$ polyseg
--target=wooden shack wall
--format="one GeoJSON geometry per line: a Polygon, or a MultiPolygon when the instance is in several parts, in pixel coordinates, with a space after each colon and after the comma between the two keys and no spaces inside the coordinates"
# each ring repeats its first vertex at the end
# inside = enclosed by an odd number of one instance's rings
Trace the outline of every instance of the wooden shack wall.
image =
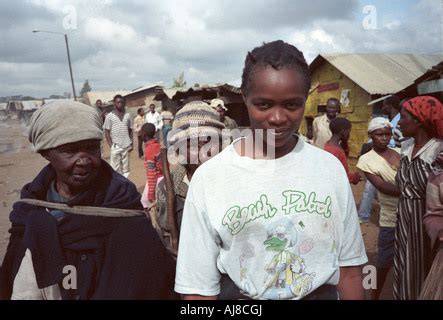
{"type": "MultiPolygon", "coordinates": [[[[340,71],[331,64],[326,62],[314,71],[311,75],[313,85],[319,84],[322,86],[338,83],[337,89],[328,91],[319,92],[315,90],[310,94],[306,103],[305,117],[316,117],[322,115],[317,111],[319,105],[326,105],[328,98],[336,98],[340,100],[342,90],[346,89],[350,89],[349,97],[350,105],[346,107],[342,106],[340,116],[345,117],[351,121],[352,127],[349,143],[350,149],[350,165],[355,165],[361,149],[362,144],[367,142],[368,138],[367,131],[368,124],[372,117],[372,107],[367,105],[371,100],[371,95],[365,91],[340,71]]],[[[300,132],[305,135],[307,134],[307,128],[306,121],[303,121],[300,132]]]]}

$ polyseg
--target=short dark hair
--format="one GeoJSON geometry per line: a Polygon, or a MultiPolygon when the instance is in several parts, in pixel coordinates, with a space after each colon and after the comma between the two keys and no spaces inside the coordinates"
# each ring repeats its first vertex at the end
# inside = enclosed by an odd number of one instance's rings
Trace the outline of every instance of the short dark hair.
{"type": "Polygon", "coordinates": [[[384,104],[392,107],[399,111],[401,110],[401,107],[400,100],[397,96],[393,95],[384,100],[384,104]]]}
{"type": "Polygon", "coordinates": [[[150,123],[145,123],[141,128],[142,135],[145,136],[150,139],[154,137],[156,132],[156,128],[154,124],[150,123]]]}
{"type": "Polygon", "coordinates": [[[352,126],[351,122],[348,119],[340,117],[336,117],[338,118],[334,118],[330,123],[329,127],[333,135],[334,134],[338,134],[342,131],[348,129],[350,129],[352,126]]]}
{"type": "Polygon", "coordinates": [[[124,100],[126,99],[120,94],[118,94],[114,96],[113,100],[115,103],[116,99],[120,98],[124,100]]]}
{"type": "Polygon", "coordinates": [[[285,67],[294,68],[302,77],[304,82],[306,95],[308,94],[311,84],[311,80],[308,65],[304,57],[302,52],[298,50],[295,46],[289,44],[281,40],[277,40],[269,43],[263,43],[263,45],[255,48],[247,54],[243,71],[241,89],[243,94],[247,95],[247,93],[250,89],[250,79],[255,67],[259,66],[263,67],[270,66],[276,70],[280,70],[285,67]]]}
{"type": "Polygon", "coordinates": [[[142,108],[138,108],[137,111],[138,115],[139,114],[143,111],[145,110],[142,108]]]}

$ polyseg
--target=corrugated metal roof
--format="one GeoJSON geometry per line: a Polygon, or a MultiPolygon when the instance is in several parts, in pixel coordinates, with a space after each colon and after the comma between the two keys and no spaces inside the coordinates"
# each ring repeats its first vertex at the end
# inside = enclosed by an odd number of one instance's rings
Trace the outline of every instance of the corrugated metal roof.
{"type": "Polygon", "coordinates": [[[234,93],[240,94],[242,93],[240,88],[236,86],[229,84],[225,83],[222,87],[229,91],[233,92],[234,93]]]}
{"type": "Polygon", "coordinates": [[[22,107],[23,105],[23,110],[32,110],[36,109],[42,105],[43,103],[43,101],[41,100],[24,100],[26,101],[21,101],[22,107]]]}
{"type": "Polygon", "coordinates": [[[319,67],[325,60],[330,63],[358,85],[370,94],[388,94],[398,92],[411,84],[433,66],[442,61],[443,55],[400,54],[320,54],[310,65],[311,73],[319,67]]]}
{"type": "Polygon", "coordinates": [[[119,94],[123,96],[128,95],[126,94],[131,93],[131,91],[121,90],[117,90],[119,91],[90,91],[86,93],[88,101],[89,100],[90,105],[95,105],[96,100],[100,100],[104,103],[111,101],[112,101],[115,95],[119,94]]]}
{"type": "Polygon", "coordinates": [[[200,91],[215,92],[220,92],[222,88],[223,89],[237,94],[241,94],[241,89],[237,87],[227,84],[206,84],[202,85],[198,86],[200,87],[182,88],[184,89],[177,90],[176,94],[173,97],[173,99],[181,99],[193,93],[200,92],[200,91]]]}
{"type": "Polygon", "coordinates": [[[71,98],[67,99],[44,99],[44,103],[45,105],[52,102],[56,101],[67,100],[71,101],[75,101],[74,98],[71,98]]]}
{"type": "Polygon", "coordinates": [[[183,88],[171,88],[169,89],[163,89],[164,94],[170,99],[172,99],[172,97],[178,92],[176,91],[183,90],[183,88]]]}
{"type": "Polygon", "coordinates": [[[188,90],[183,87],[174,87],[176,88],[163,89],[159,90],[159,91],[153,98],[153,100],[160,101],[166,98],[165,97],[169,98],[167,99],[172,99],[173,96],[179,91],[188,90]]]}
{"type": "Polygon", "coordinates": [[[161,82],[160,82],[156,84],[151,84],[141,87],[133,89],[133,90],[126,94],[126,96],[129,95],[146,90],[150,89],[154,89],[158,87],[162,88],[161,84],[163,83],[161,82]]]}

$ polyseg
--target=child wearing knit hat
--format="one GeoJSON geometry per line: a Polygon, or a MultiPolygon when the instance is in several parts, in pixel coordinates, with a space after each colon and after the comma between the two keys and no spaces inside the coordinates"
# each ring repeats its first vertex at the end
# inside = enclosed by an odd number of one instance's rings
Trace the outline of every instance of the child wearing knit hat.
{"type": "MultiPolygon", "coordinates": [[[[188,186],[195,172],[200,165],[221,151],[224,142],[223,135],[224,124],[220,122],[217,112],[212,109],[208,104],[202,101],[194,101],[188,103],[177,112],[174,119],[172,129],[168,134],[167,139],[170,146],[168,152],[168,161],[171,165],[171,176],[174,190],[177,227],[180,230],[182,215],[182,211],[187,194],[188,186]]],[[[166,248],[175,255],[169,238],[170,230],[167,214],[167,195],[165,183],[163,179],[159,181],[157,188],[157,220],[159,227],[157,230],[166,248]]]]}
{"type": "Polygon", "coordinates": [[[188,139],[195,138],[209,137],[214,135],[219,136],[221,135],[222,131],[225,127],[223,123],[219,119],[218,114],[206,103],[202,101],[194,101],[188,103],[179,110],[176,115],[173,123],[172,130],[168,136],[168,140],[171,145],[181,142],[188,139]]]}

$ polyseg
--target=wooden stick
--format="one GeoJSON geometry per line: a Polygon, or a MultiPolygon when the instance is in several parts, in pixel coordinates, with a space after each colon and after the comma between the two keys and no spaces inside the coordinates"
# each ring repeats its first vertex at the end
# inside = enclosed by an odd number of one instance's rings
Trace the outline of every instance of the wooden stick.
{"type": "Polygon", "coordinates": [[[169,165],[167,155],[167,148],[164,141],[163,136],[160,130],[161,152],[161,157],[163,173],[164,178],[167,197],[167,209],[168,223],[171,235],[171,247],[173,255],[177,255],[178,247],[178,233],[175,214],[175,193],[169,168],[169,165]]]}

